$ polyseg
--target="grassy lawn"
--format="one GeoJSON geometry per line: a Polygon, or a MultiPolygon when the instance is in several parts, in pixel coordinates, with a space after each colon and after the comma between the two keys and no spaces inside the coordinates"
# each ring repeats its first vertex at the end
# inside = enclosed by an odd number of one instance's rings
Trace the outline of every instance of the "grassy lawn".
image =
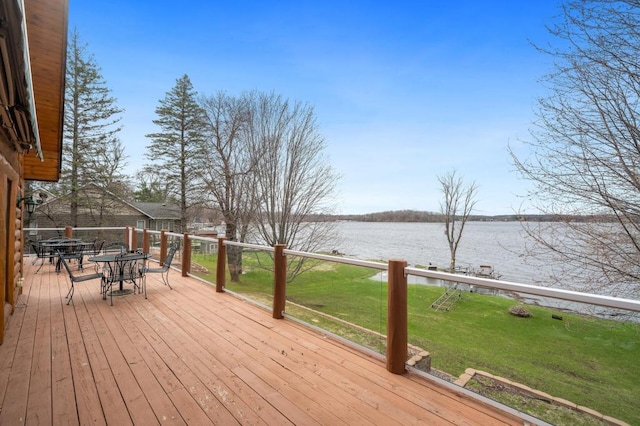
{"type": "MultiPolygon", "coordinates": [[[[458,377],[468,367],[488,372],[568,400],[633,424],[640,424],[640,406],[637,399],[640,394],[640,325],[593,319],[585,316],[563,313],[561,321],[551,318],[555,310],[528,306],[532,316],[528,318],[515,317],[507,311],[517,302],[504,298],[465,293],[450,311],[435,311],[429,307],[445,290],[439,287],[410,285],[408,290],[410,343],[431,352],[433,368],[458,377]]],[[[330,319],[335,318],[383,334],[386,327],[386,281],[370,279],[378,271],[367,268],[333,263],[322,263],[287,285],[287,313],[384,353],[384,339],[330,319]]],[[[254,255],[247,254],[244,258],[244,273],[239,284],[227,281],[227,289],[254,297],[268,304],[273,290],[273,273],[257,267],[254,255]]],[[[215,281],[215,256],[193,255],[193,261],[207,267],[211,273],[198,274],[209,280],[215,281]]]]}

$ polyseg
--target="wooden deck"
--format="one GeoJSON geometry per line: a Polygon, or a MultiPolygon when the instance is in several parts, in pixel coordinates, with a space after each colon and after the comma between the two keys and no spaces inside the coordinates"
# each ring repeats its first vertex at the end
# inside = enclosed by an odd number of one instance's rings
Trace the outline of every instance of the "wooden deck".
{"type": "Polygon", "coordinates": [[[269,425],[308,424],[352,425],[371,424],[485,425],[524,424],[523,420],[446,388],[415,373],[396,375],[388,373],[383,362],[289,320],[272,320],[270,313],[228,294],[216,293],[213,287],[171,271],[172,290],[162,284],[156,275],[148,276],[148,300],[139,294],[116,297],[113,306],[101,299],[98,281],[79,283],[70,306],[65,301],[69,283],[65,273],[56,274],[51,266],[45,265],[37,275],[30,260],[25,259],[26,274],[22,301],[28,305],[18,308],[9,321],[4,344],[0,345],[0,425],[53,424],[59,425],[86,424],[140,425],[163,424],[265,424],[269,425]]]}

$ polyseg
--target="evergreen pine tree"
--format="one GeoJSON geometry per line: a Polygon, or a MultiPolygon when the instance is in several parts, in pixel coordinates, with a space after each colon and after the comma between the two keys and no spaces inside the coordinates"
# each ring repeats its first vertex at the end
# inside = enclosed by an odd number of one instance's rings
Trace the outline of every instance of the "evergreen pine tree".
{"type": "Polygon", "coordinates": [[[197,180],[197,171],[200,166],[204,128],[203,112],[196,99],[197,94],[189,78],[186,74],[176,80],[176,84],[159,103],[156,109],[157,118],[152,122],[161,128],[159,132],[146,135],[151,140],[146,157],[153,162],[147,167],[153,167],[161,173],[168,186],[169,196],[179,203],[181,210],[181,223],[183,230],[188,221],[188,208],[195,203],[198,185],[197,180]]]}
{"type": "MultiPolygon", "coordinates": [[[[61,195],[68,194],[72,227],[78,225],[78,207],[81,203],[79,189],[90,182],[121,195],[125,185],[125,176],[122,172],[125,160],[124,149],[117,135],[121,128],[118,124],[121,118],[117,115],[124,111],[116,106],[116,99],[110,95],[110,91],[93,56],[87,52],[87,45],[81,43],[77,30],[73,30],[68,47],[66,77],[64,129],[64,143],[62,169],[62,174],[58,189],[61,195]]],[[[91,204],[93,217],[103,217],[104,207],[94,200],[91,204]]],[[[102,221],[98,219],[95,224],[100,225],[102,221]]]]}

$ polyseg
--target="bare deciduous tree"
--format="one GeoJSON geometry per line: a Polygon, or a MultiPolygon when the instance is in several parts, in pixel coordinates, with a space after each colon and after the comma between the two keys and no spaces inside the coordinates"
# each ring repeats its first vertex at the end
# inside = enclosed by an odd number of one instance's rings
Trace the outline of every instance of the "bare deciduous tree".
{"type": "Polygon", "coordinates": [[[557,223],[525,227],[538,244],[542,254],[564,266],[553,282],[561,282],[563,275],[569,273],[577,274],[584,285],[581,290],[638,298],[640,274],[640,138],[638,104],[640,97],[640,1],[570,1],[563,5],[561,20],[548,29],[558,42],[556,47],[544,47],[539,49],[554,59],[555,68],[544,78],[549,93],[538,102],[538,119],[527,143],[531,150],[530,157],[512,155],[519,172],[535,184],[528,196],[537,202],[537,207],[542,213],[572,219],[557,223]],[[576,222],[576,215],[584,219],[576,222]]]}
{"type": "MultiPolygon", "coordinates": [[[[330,166],[325,156],[325,142],[319,132],[314,111],[311,106],[297,102],[291,103],[277,94],[255,93],[251,97],[251,116],[248,134],[252,146],[260,149],[260,156],[255,170],[256,224],[261,241],[269,245],[284,244],[291,249],[314,252],[326,247],[334,236],[332,223],[309,221],[311,215],[331,212],[334,191],[338,176],[330,166]]],[[[304,258],[293,257],[289,260],[288,273],[290,279],[303,270],[304,258]]]]}
{"type": "MultiPolygon", "coordinates": [[[[215,95],[201,98],[200,103],[205,113],[207,126],[203,157],[204,163],[200,170],[206,194],[213,197],[213,201],[220,211],[225,222],[225,237],[232,241],[245,242],[255,209],[255,193],[254,188],[255,168],[258,158],[255,154],[256,150],[250,145],[251,140],[247,136],[250,113],[247,95],[237,98],[220,92],[215,95]]],[[[242,248],[235,246],[227,246],[227,257],[231,279],[238,282],[242,269],[242,248]]]]}
{"type": "Polygon", "coordinates": [[[457,175],[456,171],[452,171],[438,177],[443,195],[443,199],[440,204],[445,223],[445,233],[448,243],[450,251],[450,261],[449,270],[454,273],[456,265],[456,253],[463,234],[464,228],[469,217],[477,201],[476,198],[478,188],[475,182],[465,184],[464,179],[457,175]]]}

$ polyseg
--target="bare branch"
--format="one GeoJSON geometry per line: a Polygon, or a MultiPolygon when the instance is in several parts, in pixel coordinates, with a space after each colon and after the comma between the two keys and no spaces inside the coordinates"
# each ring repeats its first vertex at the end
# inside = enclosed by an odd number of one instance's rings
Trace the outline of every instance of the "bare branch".
{"type": "Polygon", "coordinates": [[[640,132],[638,126],[638,109],[640,98],[640,1],[571,0],[564,5],[560,21],[549,28],[559,47],[547,47],[539,50],[555,59],[555,69],[543,79],[549,93],[538,101],[538,119],[527,143],[532,154],[527,158],[512,157],[519,172],[536,185],[527,196],[537,201],[541,213],[560,215],[584,215],[587,220],[576,222],[565,221],[560,228],[540,229],[536,226],[527,226],[528,233],[538,244],[534,254],[553,257],[561,266],[554,282],[562,284],[563,273],[576,273],[584,283],[583,289],[611,294],[638,297],[640,269],[640,132]],[[564,238],[556,238],[559,232],[564,238]]]}

